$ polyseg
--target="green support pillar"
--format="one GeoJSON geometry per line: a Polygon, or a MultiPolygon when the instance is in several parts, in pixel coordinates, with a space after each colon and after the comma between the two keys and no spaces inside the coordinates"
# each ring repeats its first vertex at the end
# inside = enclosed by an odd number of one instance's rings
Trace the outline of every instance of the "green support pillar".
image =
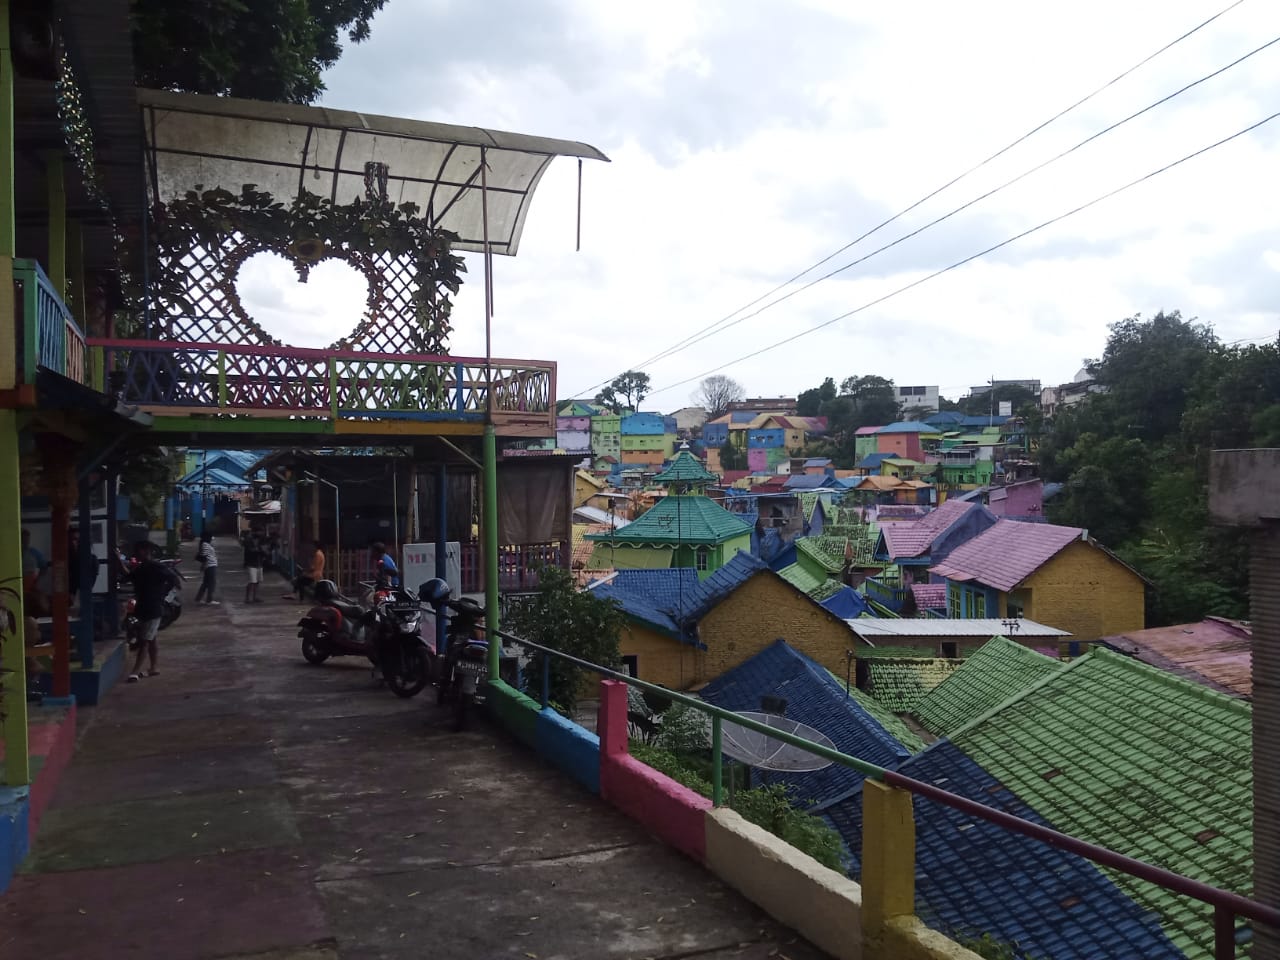
{"type": "MultiPolygon", "coordinates": [[[[11,787],[30,784],[25,661],[25,617],[22,601],[21,510],[18,425],[14,410],[0,410],[0,587],[12,589],[17,597],[5,595],[4,606],[13,612],[17,630],[0,634],[0,691],[3,695],[0,729],[5,747],[4,782],[11,787]]],[[[0,388],[11,389],[16,385],[18,368],[15,299],[12,267],[15,252],[14,177],[13,75],[9,29],[9,1],[0,0],[0,388]]]]}
{"type": "MultiPolygon", "coordinates": [[[[482,518],[485,566],[486,627],[493,632],[500,628],[498,562],[497,450],[495,426],[489,422],[484,428],[483,447],[483,514],[482,518]]],[[[490,678],[497,679],[499,674],[501,644],[496,635],[492,634],[488,649],[490,678]]]]}

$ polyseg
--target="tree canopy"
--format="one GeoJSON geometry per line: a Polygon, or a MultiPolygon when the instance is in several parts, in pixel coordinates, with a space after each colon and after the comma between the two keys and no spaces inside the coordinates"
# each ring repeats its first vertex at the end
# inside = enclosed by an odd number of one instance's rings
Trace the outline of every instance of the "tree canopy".
{"type": "Polygon", "coordinates": [[[801,392],[798,398],[798,414],[808,416],[826,416],[828,423],[828,433],[824,440],[810,446],[807,450],[810,455],[831,457],[838,468],[851,468],[855,460],[853,436],[856,430],[862,426],[883,425],[900,420],[902,411],[893,382],[877,375],[845,377],[837,388],[833,378],[828,377],[817,387],[801,392]]]}
{"type": "Polygon", "coordinates": [[[384,0],[190,0],[132,0],[132,19],[136,82],[141,86],[188,92],[304,104],[313,103],[325,88],[321,74],[341,58],[343,37],[355,44],[368,38],[372,16],[384,6],[384,0]]]}
{"type": "Polygon", "coordinates": [[[647,373],[632,370],[621,374],[596,395],[594,402],[616,414],[637,410],[650,390],[650,378],[647,373]]]}
{"type": "Polygon", "coordinates": [[[1223,345],[1210,327],[1172,312],[1147,319],[1135,316],[1114,324],[1102,357],[1085,364],[1105,392],[1091,395],[1083,403],[1059,412],[1042,439],[1039,452],[1043,477],[1064,483],[1063,493],[1046,504],[1047,515],[1055,522],[1081,526],[1152,580],[1147,621],[1152,625],[1192,621],[1210,614],[1238,617],[1247,616],[1247,541],[1243,533],[1211,525],[1207,503],[1209,451],[1216,448],[1274,445],[1280,441],[1280,341],[1259,345],[1223,345]]]}
{"type": "Polygon", "coordinates": [[[744,399],[746,392],[742,385],[730,377],[717,374],[703,379],[693,397],[694,402],[707,410],[708,419],[714,419],[727,412],[729,404],[744,399]]]}

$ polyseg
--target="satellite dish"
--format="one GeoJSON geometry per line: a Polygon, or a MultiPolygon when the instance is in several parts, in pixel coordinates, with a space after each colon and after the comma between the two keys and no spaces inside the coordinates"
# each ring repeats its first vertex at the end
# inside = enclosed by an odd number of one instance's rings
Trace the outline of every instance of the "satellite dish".
{"type": "MultiPolygon", "coordinates": [[[[807,772],[820,770],[830,766],[832,762],[788,743],[735,723],[725,722],[722,726],[722,751],[732,758],[750,766],[768,770],[791,772],[807,772]]],[[[837,749],[834,743],[819,731],[803,723],[775,714],[759,712],[739,712],[740,716],[833,750],[837,749]]]]}

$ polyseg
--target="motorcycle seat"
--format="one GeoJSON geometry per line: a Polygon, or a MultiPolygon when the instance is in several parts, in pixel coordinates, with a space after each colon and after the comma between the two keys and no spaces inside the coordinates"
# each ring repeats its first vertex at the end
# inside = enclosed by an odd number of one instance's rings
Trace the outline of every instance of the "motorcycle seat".
{"type": "Polygon", "coordinates": [[[335,600],[330,604],[347,620],[357,621],[363,616],[365,612],[364,608],[357,603],[344,598],[340,600],[335,600]]]}

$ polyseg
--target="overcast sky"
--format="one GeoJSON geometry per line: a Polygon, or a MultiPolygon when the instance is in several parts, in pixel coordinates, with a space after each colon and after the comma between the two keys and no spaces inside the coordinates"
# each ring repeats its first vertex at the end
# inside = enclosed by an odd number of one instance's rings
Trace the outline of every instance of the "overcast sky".
{"type": "MultiPolygon", "coordinates": [[[[1230,0],[1050,3],[855,3],[844,0],[690,0],[641,4],[563,0],[389,0],[366,43],[351,47],[327,77],[326,106],[587,141],[613,160],[585,165],[583,251],[574,253],[576,166],[570,159],[554,162],[534,200],[518,258],[496,258],[494,354],[558,361],[560,398],[584,391],[713,324],[900,211],[1228,5],[1230,0]]],[[[876,373],[906,384],[938,384],[953,398],[991,377],[1064,382],[1103,348],[1109,322],[1173,308],[1212,323],[1224,340],[1274,337],[1280,324],[1280,119],[1054,226],[791,343],[723,369],[754,395],[792,394],[830,377],[876,373]]],[[[647,407],[671,410],[688,403],[699,376],[731,360],[850,311],[1280,111],[1279,44],[893,249],[647,368],[656,392],[647,407]]],[[[1246,0],[1219,19],[1006,154],[825,265],[824,272],[892,241],[1280,35],[1280,2],[1246,0]]],[[[283,307],[320,318],[288,342],[318,346],[351,329],[365,290],[334,264],[300,288],[287,268],[250,270],[241,287],[270,328],[283,307]]],[[[451,353],[483,354],[480,261],[469,255],[472,282],[457,298],[451,353]]]]}

